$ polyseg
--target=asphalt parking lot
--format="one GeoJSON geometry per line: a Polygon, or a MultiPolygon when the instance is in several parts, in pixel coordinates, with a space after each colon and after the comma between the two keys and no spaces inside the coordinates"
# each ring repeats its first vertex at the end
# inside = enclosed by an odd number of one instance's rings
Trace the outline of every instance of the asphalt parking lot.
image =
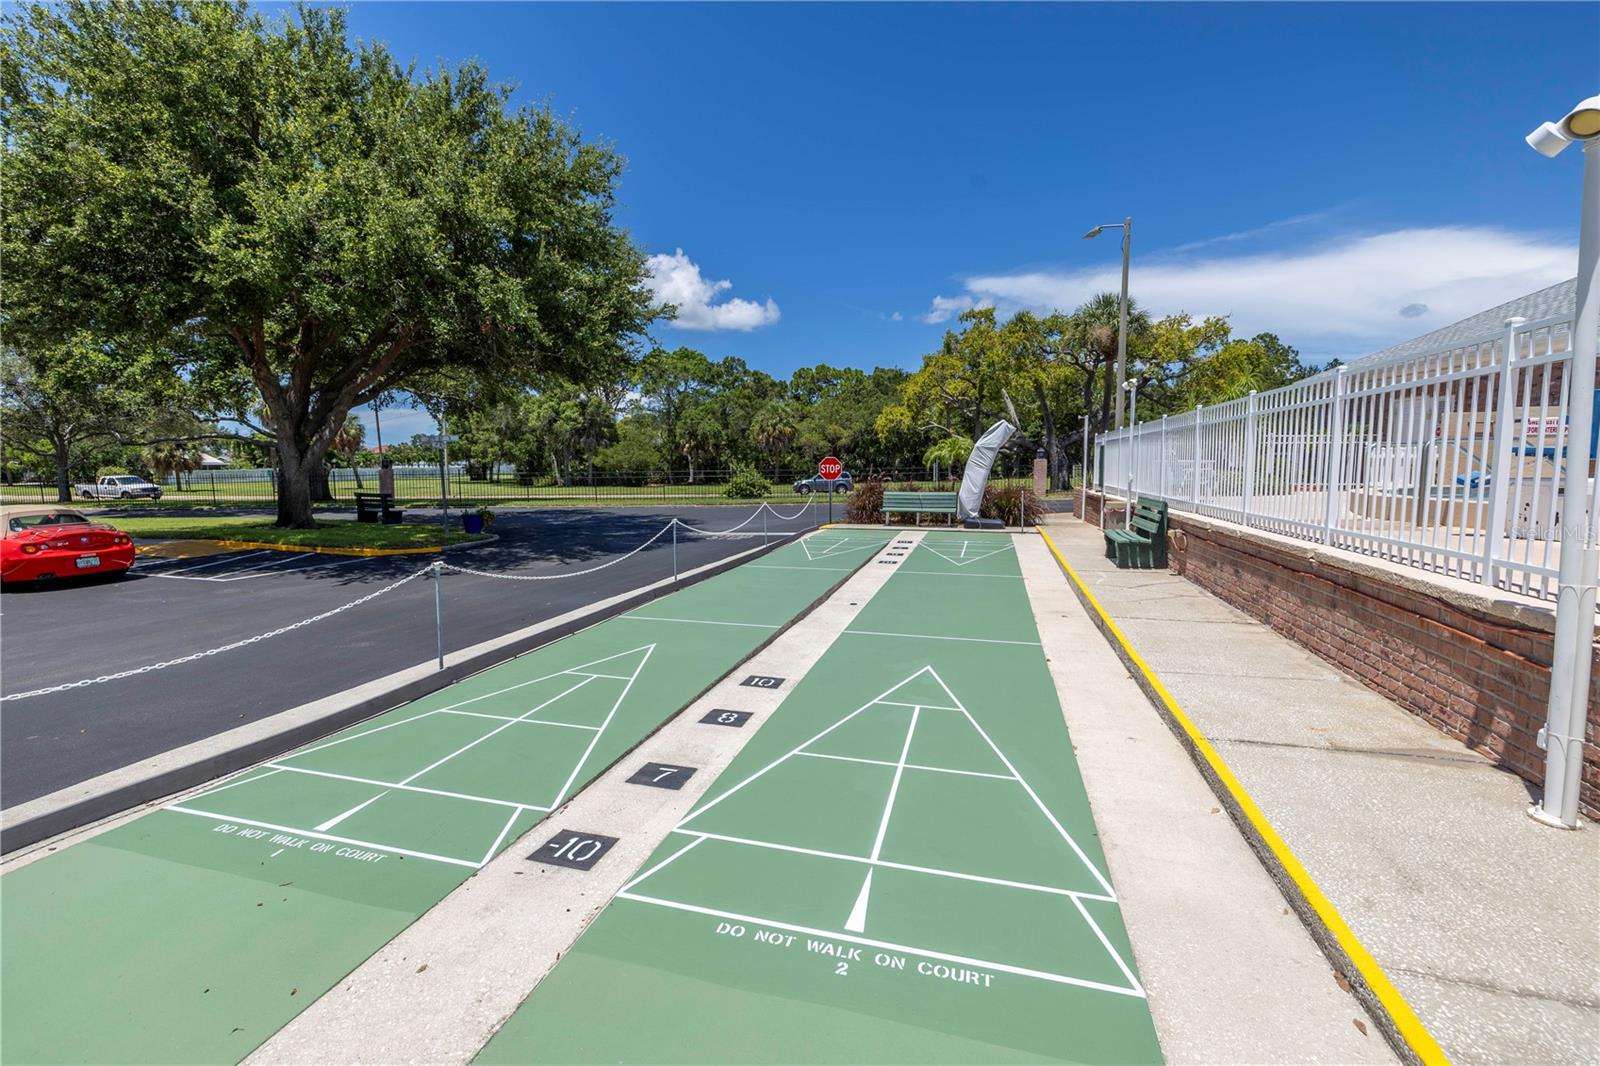
{"type": "MultiPolygon", "coordinates": [[[[108,771],[429,659],[435,654],[433,581],[421,578],[340,615],[234,651],[123,679],[5,703],[0,719],[0,806],[10,807],[108,771]]],[[[357,599],[432,563],[434,554],[366,558],[293,552],[238,551],[198,558],[142,561],[128,578],[8,591],[0,604],[5,636],[0,658],[4,694],[24,692],[156,663],[260,634],[357,599]]],[[[497,515],[493,544],[444,554],[444,560],[477,570],[525,575],[552,574],[595,567],[637,548],[675,516],[705,530],[729,529],[751,513],[741,507],[502,510],[497,515]]],[[[518,581],[449,573],[442,584],[446,651],[465,647],[671,575],[673,546],[670,535],[605,570],[564,580],[518,581]]],[[[743,529],[753,537],[702,537],[680,533],[676,552],[682,571],[759,545],[763,523],[759,517],[743,529]]],[[[787,522],[767,516],[772,533],[808,530],[819,520],[809,511],[787,522]]]]}

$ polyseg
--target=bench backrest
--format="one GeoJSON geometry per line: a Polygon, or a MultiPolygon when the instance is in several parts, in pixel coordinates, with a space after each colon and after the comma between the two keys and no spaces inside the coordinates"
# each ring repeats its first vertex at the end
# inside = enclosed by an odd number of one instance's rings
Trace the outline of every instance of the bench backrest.
{"type": "Polygon", "coordinates": [[[1165,501],[1140,498],[1134,511],[1132,527],[1151,536],[1164,536],[1167,529],[1168,506],[1165,501]]]}
{"type": "Polygon", "coordinates": [[[954,512],[957,504],[957,492],[885,491],[883,495],[883,510],[905,511],[914,510],[928,512],[954,512]]]}

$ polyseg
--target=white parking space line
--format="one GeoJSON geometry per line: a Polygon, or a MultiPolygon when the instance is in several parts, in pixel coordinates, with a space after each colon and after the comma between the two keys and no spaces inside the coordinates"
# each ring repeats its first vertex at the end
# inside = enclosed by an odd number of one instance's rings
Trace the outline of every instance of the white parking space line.
{"type": "Polygon", "coordinates": [[[232,555],[219,558],[210,562],[174,571],[166,576],[178,576],[188,574],[215,566],[238,562],[246,558],[267,554],[268,550],[264,549],[245,553],[241,555],[232,555]]]}
{"type": "MultiPolygon", "coordinates": [[[[356,556],[336,558],[313,552],[299,552],[290,554],[275,553],[280,557],[232,570],[222,571],[212,574],[196,575],[191,572],[204,567],[190,567],[179,570],[157,569],[142,567],[137,571],[145,576],[171,579],[220,583],[249,580],[285,574],[300,573],[312,570],[320,571],[353,563],[369,561],[376,557],[356,556]]],[[[264,553],[252,552],[247,554],[214,561],[203,566],[212,566],[232,562],[236,563],[264,553]]]]}
{"type": "Polygon", "coordinates": [[[314,556],[316,553],[303,552],[271,560],[234,571],[229,571],[215,580],[237,580],[239,575],[314,556]]]}

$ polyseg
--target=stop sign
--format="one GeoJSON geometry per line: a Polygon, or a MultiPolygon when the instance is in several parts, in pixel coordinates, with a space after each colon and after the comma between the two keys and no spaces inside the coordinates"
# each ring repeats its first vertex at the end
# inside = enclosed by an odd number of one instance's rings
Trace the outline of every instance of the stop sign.
{"type": "Polygon", "coordinates": [[[820,461],[818,468],[819,473],[825,480],[832,481],[839,477],[843,469],[841,461],[837,457],[829,456],[820,461]]]}

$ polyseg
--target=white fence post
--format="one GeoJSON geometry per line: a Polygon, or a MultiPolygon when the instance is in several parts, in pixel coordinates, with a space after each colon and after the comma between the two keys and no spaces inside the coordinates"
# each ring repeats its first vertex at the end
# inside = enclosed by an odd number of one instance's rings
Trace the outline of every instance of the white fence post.
{"type": "Polygon", "coordinates": [[[1200,484],[1201,423],[1203,415],[1204,404],[1197,404],[1195,408],[1191,481],[1191,509],[1197,512],[1199,508],[1200,484]]]}
{"type": "Polygon", "coordinates": [[[1326,502],[1323,527],[1323,543],[1332,545],[1333,541],[1333,532],[1339,512],[1339,490],[1342,479],[1342,453],[1344,422],[1344,395],[1347,366],[1340,366],[1334,378],[1332,399],[1328,422],[1326,477],[1326,502]]]}
{"type": "Polygon", "coordinates": [[[1505,322],[1504,356],[1500,368],[1497,394],[1497,408],[1493,431],[1493,457],[1489,473],[1488,498],[1485,514],[1482,583],[1491,586],[1496,584],[1495,569],[1502,533],[1507,527],[1507,482],[1512,478],[1512,413],[1515,396],[1514,362],[1516,357],[1517,329],[1527,320],[1514,316],[1505,322]]]}
{"type": "Polygon", "coordinates": [[[1163,414],[1161,418],[1161,425],[1159,443],[1160,449],[1158,459],[1159,473],[1158,496],[1164,500],[1168,499],[1167,480],[1167,424],[1168,414],[1163,414]]]}
{"type": "Polygon", "coordinates": [[[1247,400],[1244,439],[1245,452],[1243,466],[1243,479],[1241,509],[1244,525],[1249,526],[1256,469],[1256,435],[1258,412],[1257,390],[1252,389],[1248,394],[1247,400]]]}

